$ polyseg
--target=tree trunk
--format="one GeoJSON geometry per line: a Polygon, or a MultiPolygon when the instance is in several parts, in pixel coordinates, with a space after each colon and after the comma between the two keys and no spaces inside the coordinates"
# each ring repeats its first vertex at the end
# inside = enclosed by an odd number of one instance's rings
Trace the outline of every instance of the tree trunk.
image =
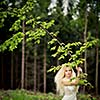
{"type": "Polygon", "coordinates": [[[4,73],[3,60],[4,58],[2,52],[1,54],[1,86],[3,90],[4,86],[4,73]]]}
{"type": "MultiPolygon", "coordinates": [[[[84,36],[84,43],[88,42],[87,41],[87,27],[88,23],[87,14],[87,8],[86,6],[85,17],[85,23],[84,36]]],[[[84,63],[84,70],[86,74],[87,72],[87,50],[85,50],[84,55],[85,62],[84,63]]],[[[83,92],[85,92],[85,87],[84,85],[83,92]]]]}
{"type": "Polygon", "coordinates": [[[41,74],[40,67],[40,61],[38,61],[38,69],[39,73],[37,73],[38,75],[38,91],[40,91],[40,74],[41,76],[40,72],[41,74]]]}
{"type": "Polygon", "coordinates": [[[17,89],[19,84],[18,81],[18,73],[19,75],[18,70],[18,62],[19,64],[18,59],[18,51],[15,55],[15,79],[16,87],[17,89]]]}
{"type": "MultiPolygon", "coordinates": [[[[24,58],[25,54],[24,56],[25,52],[24,54],[25,50],[25,44],[24,46],[25,42],[25,36],[23,37],[22,46],[22,63],[21,76],[21,87],[23,90],[24,86],[24,58]]],[[[22,29],[24,35],[25,33],[25,21],[23,21],[22,24],[22,29]]]]}
{"type": "MultiPolygon", "coordinates": [[[[85,24],[84,37],[84,41],[86,44],[87,40],[87,27],[88,21],[87,16],[87,12],[86,10],[85,17],[85,24]]],[[[85,50],[84,59],[85,57],[84,68],[86,74],[87,72],[87,59],[86,61],[87,57],[87,50],[85,50]]]]}
{"type": "Polygon", "coordinates": [[[46,45],[45,42],[46,44],[46,40],[45,38],[44,47],[44,93],[46,93],[46,45]]]}
{"type": "Polygon", "coordinates": [[[13,70],[14,72],[13,67],[14,67],[13,64],[13,52],[11,52],[11,89],[13,89],[13,78],[14,80],[13,75],[14,75],[13,70]]]}
{"type": "Polygon", "coordinates": [[[95,83],[96,91],[96,95],[98,95],[98,68],[99,60],[98,62],[99,58],[99,54],[98,56],[99,52],[99,48],[97,43],[96,48],[96,71],[95,80],[96,78],[95,83]]]}
{"type": "MultiPolygon", "coordinates": [[[[95,80],[96,78],[95,83],[96,91],[96,95],[98,95],[98,71],[99,59],[99,47],[97,42],[96,49],[96,71],[95,80]]],[[[99,39],[99,35],[97,34],[99,34],[98,23],[98,6],[99,8],[98,0],[97,0],[97,4],[96,15],[97,16],[96,19],[96,39],[99,39]]]]}
{"type": "Polygon", "coordinates": [[[28,57],[28,50],[26,51],[25,64],[25,89],[27,89],[27,83],[28,79],[27,81],[28,75],[28,68],[27,67],[28,63],[27,65],[28,61],[27,63],[28,57]]]}
{"type": "Polygon", "coordinates": [[[35,44],[34,51],[34,92],[36,95],[36,73],[37,75],[36,70],[36,64],[37,60],[36,62],[37,58],[37,48],[35,44]]]}

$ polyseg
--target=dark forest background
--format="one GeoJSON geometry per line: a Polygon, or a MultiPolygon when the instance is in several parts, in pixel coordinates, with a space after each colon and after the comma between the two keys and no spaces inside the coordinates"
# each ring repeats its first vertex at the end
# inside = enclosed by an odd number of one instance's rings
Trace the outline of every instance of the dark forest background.
{"type": "MultiPolygon", "coordinates": [[[[68,10],[68,14],[65,16],[63,15],[61,5],[62,7],[62,2],[59,0],[56,8],[56,12],[55,12],[50,15],[48,15],[49,10],[48,9],[48,5],[49,7],[51,1],[49,0],[3,0],[1,1],[0,2],[0,89],[5,89],[3,90],[22,88],[36,92],[38,91],[45,92],[54,92],[55,94],[56,88],[55,90],[54,76],[56,72],[48,72],[49,69],[53,66],[57,66],[67,62],[70,58],[70,55],[64,56],[64,59],[60,59],[60,61],[58,56],[52,58],[52,54],[54,54],[56,50],[52,51],[50,50],[53,46],[57,46],[58,48],[61,43],[62,43],[66,45],[69,43],[81,42],[82,43],[93,40],[94,39],[100,39],[100,4],[99,0],[80,0],[76,6],[75,8],[74,6],[75,2],[74,0],[70,0],[69,5],[70,9],[68,10]],[[57,39],[57,41],[55,44],[54,42],[50,44],[48,43],[53,39],[57,39]],[[74,15],[76,19],[73,18],[74,15]]],[[[99,41],[92,45],[86,49],[84,53],[80,56],[86,59],[84,63],[80,65],[82,67],[83,71],[87,73],[88,75],[87,80],[95,87],[91,89],[87,87],[85,92],[97,94],[100,94],[100,79],[99,75],[100,65],[100,43],[99,41]]],[[[78,48],[79,50],[79,46],[76,46],[71,49],[73,52],[77,51],[78,48]]]]}

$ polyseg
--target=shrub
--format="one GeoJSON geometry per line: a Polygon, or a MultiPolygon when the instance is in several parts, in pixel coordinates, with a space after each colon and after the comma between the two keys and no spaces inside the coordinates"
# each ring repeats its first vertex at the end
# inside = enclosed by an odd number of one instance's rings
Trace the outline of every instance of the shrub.
{"type": "MultiPolygon", "coordinates": [[[[63,97],[54,94],[50,92],[51,93],[45,93],[47,94],[41,93],[39,93],[39,92],[35,94],[33,93],[35,92],[24,90],[20,90],[16,89],[18,90],[9,90],[5,91],[1,90],[0,93],[0,100],[61,100],[62,98],[63,97]]],[[[80,93],[77,95],[78,99],[79,100],[100,100],[100,96],[96,97],[94,97],[89,94],[82,94],[80,93]]]]}

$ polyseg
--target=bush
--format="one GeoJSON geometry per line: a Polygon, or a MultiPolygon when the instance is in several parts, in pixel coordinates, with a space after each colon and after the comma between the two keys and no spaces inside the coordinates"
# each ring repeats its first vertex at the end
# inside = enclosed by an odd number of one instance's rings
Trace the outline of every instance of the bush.
{"type": "Polygon", "coordinates": [[[53,94],[53,93],[44,94],[42,93],[38,93],[34,94],[34,92],[23,90],[10,90],[6,91],[0,91],[0,97],[1,99],[0,100],[61,100],[61,97],[58,96],[53,94]]]}
{"type": "Polygon", "coordinates": [[[94,97],[93,97],[89,94],[79,94],[77,95],[78,99],[79,100],[99,100],[97,99],[94,97]]]}
{"type": "MultiPolygon", "coordinates": [[[[1,90],[0,93],[0,100],[60,100],[63,98],[60,96],[56,95],[52,93],[46,93],[48,94],[41,93],[37,92],[39,93],[34,94],[34,92],[25,90],[9,90],[5,91],[1,90]]],[[[96,97],[94,97],[89,94],[79,94],[77,95],[78,99],[79,100],[100,100],[100,96],[96,97]]]]}

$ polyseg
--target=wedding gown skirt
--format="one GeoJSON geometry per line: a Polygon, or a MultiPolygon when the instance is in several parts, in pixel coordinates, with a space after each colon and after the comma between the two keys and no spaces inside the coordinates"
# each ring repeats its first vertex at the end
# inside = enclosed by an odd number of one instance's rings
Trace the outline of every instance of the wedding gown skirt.
{"type": "Polygon", "coordinates": [[[64,96],[62,99],[63,100],[77,100],[76,95],[77,91],[77,87],[75,86],[64,86],[65,95],[64,96]]]}

